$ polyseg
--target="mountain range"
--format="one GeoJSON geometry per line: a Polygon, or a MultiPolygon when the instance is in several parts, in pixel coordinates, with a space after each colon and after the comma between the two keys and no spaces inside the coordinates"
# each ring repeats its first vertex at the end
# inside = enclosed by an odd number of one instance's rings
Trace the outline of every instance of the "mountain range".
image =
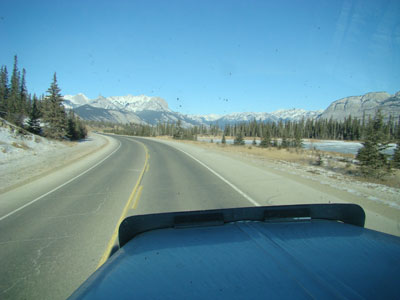
{"type": "Polygon", "coordinates": [[[255,120],[260,120],[264,122],[291,121],[297,121],[303,119],[315,119],[319,118],[339,120],[343,120],[350,115],[353,117],[362,118],[364,114],[367,118],[370,114],[372,117],[379,108],[387,120],[391,114],[396,120],[400,115],[400,91],[395,94],[391,95],[385,92],[376,92],[370,93],[360,96],[352,96],[334,101],[326,110],[309,111],[294,108],[290,109],[284,109],[269,113],[265,112],[248,112],[234,113],[223,115],[212,114],[202,115],[190,115],[172,111],[165,100],[159,97],[151,97],[143,95],[135,96],[131,95],[106,97],[100,96],[95,99],[90,99],[81,93],[76,95],[65,95],[63,104],[68,109],[73,109],[77,115],[86,120],[105,121],[116,123],[126,123],[149,124],[154,125],[160,122],[176,122],[180,119],[183,126],[206,125],[217,123],[222,126],[235,123],[255,120]]]}

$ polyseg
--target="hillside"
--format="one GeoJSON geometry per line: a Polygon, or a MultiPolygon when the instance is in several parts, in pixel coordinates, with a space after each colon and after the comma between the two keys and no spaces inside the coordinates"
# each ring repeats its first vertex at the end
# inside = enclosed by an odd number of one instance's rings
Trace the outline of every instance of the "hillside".
{"type": "Polygon", "coordinates": [[[400,117],[400,91],[393,95],[391,95],[385,92],[368,93],[361,96],[354,96],[348,97],[334,101],[320,116],[320,118],[330,119],[331,118],[342,121],[350,115],[354,118],[362,119],[364,114],[367,119],[370,115],[372,118],[379,109],[387,121],[390,115],[396,120],[400,117]]]}
{"type": "Polygon", "coordinates": [[[159,97],[151,97],[143,95],[135,96],[131,95],[107,97],[100,96],[95,99],[90,99],[82,94],[64,96],[64,104],[66,108],[74,109],[76,113],[84,119],[88,120],[105,121],[116,123],[127,123],[148,124],[155,125],[159,122],[176,122],[180,119],[184,127],[198,125],[208,125],[217,123],[221,126],[254,120],[266,122],[289,121],[298,121],[302,119],[316,119],[320,118],[337,120],[342,121],[350,115],[355,118],[361,119],[365,113],[366,117],[375,115],[377,110],[381,110],[386,120],[388,119],[390,115],[396,119],[400,116],[400,91],[393,95],[383,92],[373,92],[360,96],[352,96],[334,101],[325,110],[309,111],[302,109],[295,108],[278,110],[270,113],[266,112],[241,112],[222,115],[211,114],[205,115],[190,115],[172,111],[165,100],[159,97]]]}

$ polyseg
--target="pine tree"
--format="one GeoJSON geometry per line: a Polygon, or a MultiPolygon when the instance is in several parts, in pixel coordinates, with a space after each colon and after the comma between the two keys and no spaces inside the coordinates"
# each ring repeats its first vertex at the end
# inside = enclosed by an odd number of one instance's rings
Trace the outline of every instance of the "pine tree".
{"type": "Polygon", "coordinates": [[[45,121],[44,134],[49,137],[56,139],[61,139],[65,137],[66,131],[66,125],[67,121],[64,107],[62,104],[64,98],[60,95],[61,90],[58,86],[57,82],[56,73],[54,73],[53,80],[50,87],[47,91],[48,94],[45,99],[44,112],[44,123],[45,121]]]}
{"type": "Polygon", "coordinates": [[[29,116],[28,125],[28,131],[29,131],[35,134],[40,134],[41,130],[40,123],[39,117],[40,119],[40,112],[38,108],[38,101],[36,95],[34,95],[33,98],[32,108],[29,116]]]}
{"type": "Polygon", "coordinates": [[[363,143],[363,147],[359,149],[358,153],[356,157],[359,161],[360,165],[360,170],[362,174],[367,177],[381,178],[385,176],[390,170],[390,164],[388,160],[388,155],[382,152],[388,148],[388,142],[387,137],[384,132],[383,116],[379,110],[372,121],[370,121],[367,127],[366,134],[366,139],[363,143]]]}
{"type": "Polygon", "coordinates": [[[255,136],[252,143],[252,145],[256,146],[257,144],[255,136]]]}

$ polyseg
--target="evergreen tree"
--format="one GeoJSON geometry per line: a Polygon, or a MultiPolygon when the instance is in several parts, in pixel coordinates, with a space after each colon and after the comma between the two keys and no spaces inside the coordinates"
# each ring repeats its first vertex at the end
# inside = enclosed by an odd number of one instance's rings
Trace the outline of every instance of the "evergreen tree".
{"type": "Polygon", "coordinates": [[[18,70],[18,61],[17,56],[14,56],[14,61],[13,70],[11,78],[11,85],[6,107],[7,107],[7,119],[12,122],[17,123],[19,126],[20,121],[20,117],[17,113],[19,112],[18,109],[20,101],[20,73],[18,70]]]}
{"type": "Polygon", "coordinates": [[[237,134],[234,140],[234,145],[245,145],[245,141],[244,141],[242,133],[240,129],[239,129],[237,134]]]}
{"type": "Polygon", "coordinates": [[[181,125],[181,121],[182,120],[178,119],[173,137],[175,139],[183,139],[183,135],[184,135],[182,126],[181,125]]]}
{"type": "Polygon", "coordinates": [[[0,70],[0,116],[4,116],[8,109],[7,104],[9,91],[8,78],[7,66],[2,66],[0,70]]]}
{"type": "Polygon", "coordinates": [[[278,143],[279,144],[277,139],[275,137],[272,141],[272,146],[274,147],[278,147],[278,143]]]}
{"type": "Polygon", "coordinates": [[[383,117],[380,111],[378,111],[373,120],[370,121],[366,132],[366,139],[363,143],[363,147],[359,149],[358,153],[356,157],[360,163],[360,169],[362,174],[367,177],[381,178],[385,175],[390,171],[390,164],[388,160],[388,155],[382,152],[388,148],[388,141],[384,131],[383,117]]]}
{"type": "Polygon", "coordinates": [[[77,118],[77,122],[78,138],[80,139],[84,139],[86,138],[88,134],[86,126],[83,124],[79,118],[77,118]]]}
{"type": "Polygon", "coordinates": [[[394,151],[394,153],[392,159],[392,163],[394,168],[400,169],[400,116],[399,118],[399,122],[397,127],[396,138],[397,142],[396,143],[396,147],[394,151]]]}
{"type": "Polygon", "coordinates": [[[266,148],[270,146],[271,144],[271,139],[269,130],[265,130],[264,135],[261,141],[259,146],[263,148],[266,148]]]}
{"type": "Polygon", "coordinates": [[[38,102],[36,95],[34,95],[33,98],[32,108],[29,116],[28,125],[28,131],[29,131],[35,134],[40,134],[41,130],[40,123],[39,117],[40,119],[40,112],[38,108],[37,102],[38,102]]]}
{"type": "Polygon", "coordinates": [[[257,144],[255,136],[252,143],[252,145],[256,146],[257,144]]]}
{"type": "Polygon", "coordinates": [[[67,123],[66,133],[66,137],[71,140],[77,140],[79,139],[78,135],[78,131],[76,127],[76,119],[73,110],[70,110],[68,114],[67,123]]]}
{"type": "Polygon", "coordinates": [[[226,144],[226,141],[225,134],[223,134],[221,142],[222,144],[226,144]]]}
{"type": "Polygon", "coordinates": [[[28,106],[29,100],[28,91],[27,91],[25,79],[26,75],[26,71],[24,68],[22,71],[22,75],[20,85],[20,94],[17,111],[21,114],[26,114],[29,110],[29,104],[28,106]]]}
{"type": "Polygon", "coordinates": [[[61,90],[58,86],[57,82],[56,73],[54,73],[53,80],[50,87],[47,91],[48,94],[45,99],[44,112],[44,123],[45,121],[44,134],[49,137],[56,139],[61,139],[65,137],[66,131],[66,123],[67,123],[65,110],[62,104],[64,98],[60,95],[61,90]]]}
{"type": "Polygon", "coordinates": [[[302,140],[302,135],[301,131],[300,126],[299,127],[296,123],[294,135],[293,146],[296,148],[302,148],[303,145],[302,140]]]}
{"type": "Polygon", "coordinates": [[[399,169],[400,169],[400,140],[398,140],[394,152],[392,160],[393,167],[399,169]]]}
{"type": "Polygon", "coordinates": [[[289,143],[286,133],[284,132],[282,136],[282,139],[280,147],[283,148],[287,148],[289,147],[289,143]]]}

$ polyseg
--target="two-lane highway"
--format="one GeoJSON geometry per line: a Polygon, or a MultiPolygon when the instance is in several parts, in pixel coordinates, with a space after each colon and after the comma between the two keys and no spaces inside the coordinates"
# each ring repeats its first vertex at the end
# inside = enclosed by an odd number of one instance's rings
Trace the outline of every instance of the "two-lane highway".
{"type": "Polygon", "coordinates": [[[130,211],[131,214],[142,214],[175,211],[186,211],[223,208],[232,207],[249,206],[254,205],[234,189],[199,162],[178,150],[168,145],[147,139],[143,139],[135,138],[145,144],[150,156],[148,171],[146,172],[142,182],[143,190],[140,198],[135,204],[135,211],[130,211]]]}
{"type": "Polygon", "coordinates": [[[85,171],[65,179],[66,184],[48,187],[45,194],[42,186],[32,185],[31,192],[22,194],[17,189],[1,195],[0,206],[8,209],[0,212],[0,299],[65,299],[103,262],[116,238],[115,231],[120,221],[127,215],[158,212],[192,210],[253,205],[245,197],[204,166],[182,152],[167,145],[146,139],[115,136],[120,145],[85,171]],[[2,205],[18,197],[18,207],[2,205]]]}

